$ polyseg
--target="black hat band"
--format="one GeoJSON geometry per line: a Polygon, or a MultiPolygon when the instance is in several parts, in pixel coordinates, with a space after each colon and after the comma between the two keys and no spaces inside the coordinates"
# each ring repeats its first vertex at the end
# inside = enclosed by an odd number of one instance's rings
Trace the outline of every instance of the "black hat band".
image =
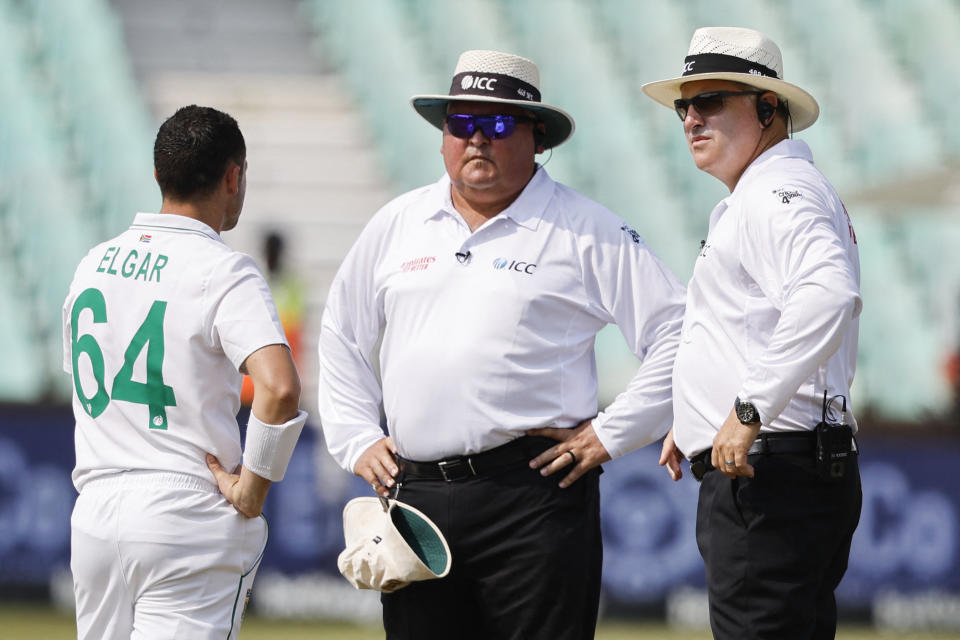
{"type": "Polygon", "coordinates": [[[777,73],[772,69],[764,65],[735,56],[711,53],[686,56],[682,76],[686,76],[720,72],[725,73],[739,73],[770,77],[779,79],[777,73]]]}
{"type": "Polygon", "coordinates": [[[524,100],[534,102],[541,102],[541,96],[539,90],[530,84],[511,76],[495,73],[471,72],[463,72],[454,76],[449,93],[452,96],[464,95],[488,97],[511,100],[524,100]]]}

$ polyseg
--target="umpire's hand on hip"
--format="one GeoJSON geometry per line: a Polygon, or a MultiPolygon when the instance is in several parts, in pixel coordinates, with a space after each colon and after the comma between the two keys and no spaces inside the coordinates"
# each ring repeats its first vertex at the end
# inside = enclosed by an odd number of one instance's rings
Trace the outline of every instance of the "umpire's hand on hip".
{"type": "Polygon", "coordinates": [[[612,459],[597,436],[590,418],[571,428],[563,428],[545,427],[526,431],[526,435],[551,438],[560,441],[557,445],[551,447],[529,462],[532,469],[540,469],[541,475],[547,476],[565,468],[571,469],[558,485],[562,488],[568,487],[590,469],[612,459]]]}
{"type": "Polygon", "coordinates": [[[380,497],[389,497],[391,488],[395,485],[395,479],[399,471],[395,456],[397,455],[397,448],[390,437],[385,437],[373,444],[360,456],[354,468],[354,473],[366,480],[380,497]]]}

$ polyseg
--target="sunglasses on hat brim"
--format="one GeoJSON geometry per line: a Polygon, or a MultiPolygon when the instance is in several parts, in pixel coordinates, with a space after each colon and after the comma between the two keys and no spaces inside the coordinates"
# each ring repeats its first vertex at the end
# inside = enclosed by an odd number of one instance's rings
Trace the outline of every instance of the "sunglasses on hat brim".
{"type": "Polygon", "coordinates": [[[510,115],[488,115],[450,114],[445,117],[447,129],[451,135],[460,138],[470,138],[478,128],[482,131],[483,135],[489,139],[501,139],[506,138],[513,134],[518,123],[534,123],[539,122],[534,118],[510,115]]]}
{"type": "Polygon", "coordinates": [[[674,108],[681,121],[685,120],[690,106],[694,107],[699,115],[706,117],[719,112],[724,108],[724,98],[728,96],[743,95],[759,95],[767,92],[765,91],[753,90],[745,90],[743,91],[713,91],[702,93],[687,99],[682,98],[674,100],[674,108]]]}

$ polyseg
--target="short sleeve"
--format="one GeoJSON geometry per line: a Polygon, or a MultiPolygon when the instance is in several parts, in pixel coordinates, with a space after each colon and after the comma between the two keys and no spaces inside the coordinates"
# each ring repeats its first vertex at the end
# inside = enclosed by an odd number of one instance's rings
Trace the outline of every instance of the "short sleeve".
{"type": "Polygon", "coordinates": [[[233,253],[212,271],[206,284],[204,297],[209,315],[209,338],[214,344],[218,344],[238,370],[249,355],[261,348],[270,345],[287,343],[268,284],[253,259],[243,253],[233,253]]]}

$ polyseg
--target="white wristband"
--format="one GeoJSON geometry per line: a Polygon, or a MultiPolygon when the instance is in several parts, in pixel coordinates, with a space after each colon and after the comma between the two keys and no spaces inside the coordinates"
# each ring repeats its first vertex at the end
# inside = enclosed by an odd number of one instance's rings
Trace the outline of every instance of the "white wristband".
{"type": "Polygon", "coordinates": [[[274,481],[282,480],[307,417],[307,412],[300,410],[295,418],[281,425],[271,425],[263,423],[251,412],[247,426],[245,448],[243,456],[243,465],[251,471],[264,478],[274,481]]]}

